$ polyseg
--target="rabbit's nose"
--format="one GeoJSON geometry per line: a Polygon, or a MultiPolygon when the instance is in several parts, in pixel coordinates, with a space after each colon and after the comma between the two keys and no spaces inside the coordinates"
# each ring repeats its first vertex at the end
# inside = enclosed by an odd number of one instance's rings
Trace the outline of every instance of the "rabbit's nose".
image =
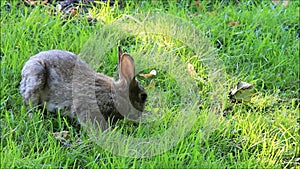
{"type": "Polygon", "coordinates": [[[140,99],[144,102],[145,102],[147,98],[147,94],[145,93],[141,93],[140,95],[140,99]]]}

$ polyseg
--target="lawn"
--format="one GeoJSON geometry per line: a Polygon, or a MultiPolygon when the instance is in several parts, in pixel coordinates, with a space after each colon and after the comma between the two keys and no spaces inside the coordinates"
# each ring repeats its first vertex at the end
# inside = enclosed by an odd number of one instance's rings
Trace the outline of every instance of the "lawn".
{"type": "Polygon", "coordinates": [[[289,1],[288,5],[275,4],[270,1],[244,1],[240,2],[232,1],[192,1],[175,3],[174,1],[125,1],[111,5],[98,1],[94,6],[90,6],[85,10],[77,11],[82,5],[67,14],[60,11],[58,6],[50,5],[45,6],[36,4],[33,8],[22,3],[1,2],[1,12],[0,95],[1,155],[0,168],[167,168],[300,168],[299,127],[300,73],[299,40],[300,36],[299,9],[300,1],[289,1]],[[144,121],[137,126],[126,120],[120,121],[112,131],[101,133],[96,137],[77,124],[76,120],[65,117],[61,111],[55,114],[33,107],[25,107],[19,91],[22,67],[29,57],[43,50],[58,49],[67,50],[78,54],[96,71],[117,77],[117,45],[121,45],[124,51],[131,54],[135,60],[137,74],[147,74],[152,70],[156,70],[157,74],[148,78],[136,75],[147,91],[148,97],[144,121]],[[249,83],[255,87],[255,92],[250,101],[234,102],[228,98],[228,93],[240,80],[249,83]]]}

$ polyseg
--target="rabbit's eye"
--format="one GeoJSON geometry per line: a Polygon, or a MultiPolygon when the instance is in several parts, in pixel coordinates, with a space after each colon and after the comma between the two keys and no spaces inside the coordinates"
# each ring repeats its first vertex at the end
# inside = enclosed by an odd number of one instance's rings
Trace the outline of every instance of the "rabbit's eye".
{"type": "Polygon", "coordinates": [[[145,93],[141,93],[140,96],[141,100],[144,101],[146,100],[147,96],[147,94],[145,93]]]}

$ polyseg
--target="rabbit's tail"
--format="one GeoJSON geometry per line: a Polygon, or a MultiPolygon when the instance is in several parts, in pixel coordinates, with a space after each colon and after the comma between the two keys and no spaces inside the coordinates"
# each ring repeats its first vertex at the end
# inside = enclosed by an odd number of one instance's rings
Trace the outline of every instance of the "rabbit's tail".
{"type": "Polygon", "coordinates": [[[25,65],[22,71],[22,79],[20,83],[20,92],[23,98],[25,105],[29,106],[30,101],[33,106],[36,106],[40,104],[41,104],[42,91],[45,88],[47,72],[45,64],[41,61],[32,59],[34,60],[29,60],[25,65]]]}

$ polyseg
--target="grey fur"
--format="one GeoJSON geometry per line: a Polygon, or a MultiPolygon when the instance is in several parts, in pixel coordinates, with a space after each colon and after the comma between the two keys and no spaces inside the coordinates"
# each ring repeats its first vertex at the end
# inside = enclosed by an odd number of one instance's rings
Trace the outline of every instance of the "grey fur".
{"type": "Polygon", "coordinates": [[[124,118],[124,116],[135,119],[139,117],[144,108],[147,95],[144,89],[135,78],[134,65],[134,60],[130,55],[122,53],[119,47],[119,64],[118,62],[119,79],[117,80],[103,74],[95,72],[86,63],[73,53],[61,50],[51,50],[41,52],[31,57],[25,64],[22,70],[22,79],[20,85],[20,92],[23,98],[25,105],[29,106],[30,102],[34,106],[38,106],[46,103],[46,109],[50,112],[55,112],[59,109],[68,116],[73,118],[77,118],[80,123],[84,125],[89,120],[93,123],[98,122],[104,130],[107,126],[106,122],[110,117],[113,123],[117,120],[124,118]]]}

